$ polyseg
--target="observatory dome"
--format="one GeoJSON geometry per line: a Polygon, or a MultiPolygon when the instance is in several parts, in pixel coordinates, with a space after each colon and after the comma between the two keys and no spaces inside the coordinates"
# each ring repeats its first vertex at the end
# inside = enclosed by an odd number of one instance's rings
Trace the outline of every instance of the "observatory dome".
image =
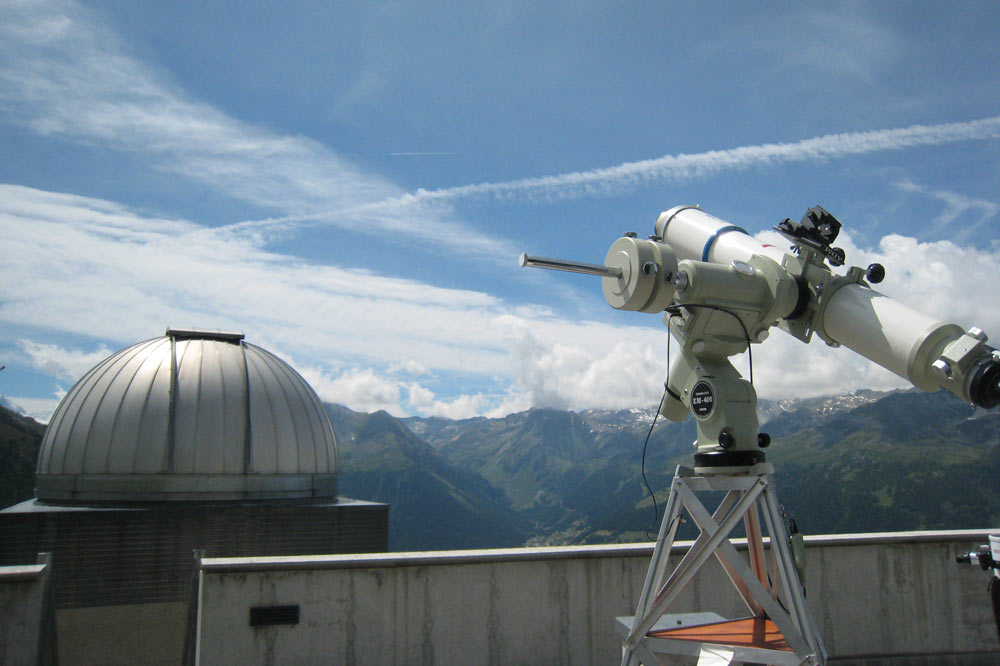
{"type": "Polygon", "coordinates": [[[337,446],[331,424],[316,393],[293,368],[266,350],[243,341],[243,334],[185,329],[167,329],[165,336],[142,342],[118,352],[95,366],[68,392],[54,412],[40,448],[36,475],[36,492],[40,501],[55,503],[96,503],[336,498],[337,446]]]}

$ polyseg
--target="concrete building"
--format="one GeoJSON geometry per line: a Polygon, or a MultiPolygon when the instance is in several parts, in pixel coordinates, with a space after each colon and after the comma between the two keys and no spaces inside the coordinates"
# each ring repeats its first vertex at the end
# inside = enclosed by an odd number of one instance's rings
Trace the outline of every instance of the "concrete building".
{"type": "Polygon", "coordinates": [[[68,392],[53,415],[41,445],[36,475],[36,498],[0,511],[0,565],[28,565],[43,551],[51,556],[51,579],[62,663],[133,663],[157,654],[149,663],[178,664],[183,650],[192,577],[192,553],[195,549],[214,556],[249,556],[376,552],[388,549],[388,506],[337,498],[337,440],[317,395],[296,371],[268,351],[244,341],[241,333],[168,329],[166,335],[125,348],[94,367],[68,392]]]}

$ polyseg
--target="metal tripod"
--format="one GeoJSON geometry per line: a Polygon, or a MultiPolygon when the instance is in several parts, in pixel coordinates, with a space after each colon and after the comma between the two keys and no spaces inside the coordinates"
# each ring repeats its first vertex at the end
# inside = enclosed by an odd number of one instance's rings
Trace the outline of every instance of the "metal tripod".
{"type": "Polygon", "coordinates": [[[661,654],[697,657],[710,653],[722,654],[728,663],[745,661],[768,664],[796,666],[824,666],[827,656],[822,640],[806,604],[803,589],[793,561],[787,533],[776,496],[771,464],[758,462],[745,473],[700,475],[688,467],[677,467],[659,534],[635,615],[617,618],[616,627],[623,640],[622,666],[659,666],[661,654]],[[752,614],[741,620],[725,620],[713,613],[692,613],[664,616],[665,612],[714,554],[752,614]],[[700,530],[700,535],[672,572],[668,572],[670,553],[684,508],[700,530]],[[738,553],[728,537],[741,519],[745,523],[749,563],[738,553]],[[712,515],[695,494],[701,491],[729,491],[712,515]],[[760,518],[762,513],[769,540],[769,557],[765,557],[760,518]]]}

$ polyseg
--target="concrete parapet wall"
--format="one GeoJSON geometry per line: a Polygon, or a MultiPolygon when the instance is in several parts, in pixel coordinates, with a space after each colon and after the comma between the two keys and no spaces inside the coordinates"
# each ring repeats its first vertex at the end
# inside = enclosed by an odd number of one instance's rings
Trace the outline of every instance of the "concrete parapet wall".
{"type": "Polygon", "coordinates": [[[0,664],[7,666],[43,666],[56,663],[56,648],[50,599],[48,558],[46,556],[40,564],[0,567],[0,664]]]}
{"type": "MultiPolygon", "coordinates": [[[[204,559],[199,635],[199,663],[296,664],[606,664],[620,661],[620,645],[612,627],[614,616],[632,615],[652,551],[650,544],[283,558],[204,559]],[[298,623],[250,626],[250,608],[263,606],[298,606],[298,623]]],[[[1000,663],[1000,643],[986,594],[987,574],[975,567],[955,564],[955,555],[986,542],[986,530],[852,535],[807,538],[808,566],[806,580],[808,600],[831,657],[855,662],[930,659],[932,663],[1000,663]]],[[[691,583],[669,612],[712,610],[729,618],[747,614],[721,569],[713,562],[691,583]]],[[[671,557],[679,558],[690,544],[678,543],[671,557]]]]}
{"type": "Polygon", "coordinates": [[[56,612],[59,640],[59,666],[176,666],[182,662],[188,606],[186,602],[168,602],[64,609],[56,612]]]}

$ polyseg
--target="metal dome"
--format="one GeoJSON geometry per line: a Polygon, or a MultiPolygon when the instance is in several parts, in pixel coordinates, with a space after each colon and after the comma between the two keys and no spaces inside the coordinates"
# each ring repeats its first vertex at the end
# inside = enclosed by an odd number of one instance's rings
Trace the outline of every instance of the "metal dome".
{"type": "Polygon", "coordinates": [[[168,328],[165,336],[133,345],[104,360],[77,382],[56,408],[41,444],[36,475],[36,493],[40,501],[63,503],[235,500],[329,498],[336,496],[337,446],[332,426],[315,392],[291,366],[261,348],[243,341],[244,334],[168,328]]]}

